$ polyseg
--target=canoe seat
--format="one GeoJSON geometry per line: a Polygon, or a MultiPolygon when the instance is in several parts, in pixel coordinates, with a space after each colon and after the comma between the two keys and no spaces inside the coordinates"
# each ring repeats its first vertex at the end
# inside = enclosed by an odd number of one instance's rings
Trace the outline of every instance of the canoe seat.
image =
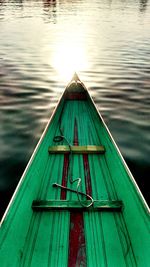
{"type": "Polygon", "coordinates": [[[90,207],[85,207],[88,206],[90,204],[90,200],[82,200],[81,203],[79,201],[61,200],[34,200],[32,203],[32,209],[35,211],[57,211],[61,210],[78,211],[113,211],[120,212],[122,209],[123,205],[122,201],[118,200],[95,200],[92,206],[90,207]],[[81,205],[82,203],[83,205],[83,206],[81,205]]]}
{"type": "Polygon", "coordinates": [[[64,145],[59,145],[57,146],[50,146],[48,149],[49,154],[66,154],[72,152],[70,153],[77,154],[103,154],[105,153],[105,149],[104,146],[89,145],[87,146],[71,146],[71,147],[64,145]]]}

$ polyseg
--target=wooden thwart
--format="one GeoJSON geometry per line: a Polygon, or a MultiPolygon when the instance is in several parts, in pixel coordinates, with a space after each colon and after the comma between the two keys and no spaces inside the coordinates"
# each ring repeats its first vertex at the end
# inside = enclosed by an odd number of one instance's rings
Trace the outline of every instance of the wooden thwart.
{"type": "Polygon", "coordinates": [[[64,145],[59,145],[57,146],[50,146],[48,150],[49,153],[52,154],[58,153],[59,154],[63,154],[70,153],[70,151],[75,154],[103,154],[105,153],[105,149],[104,146],[97,146],[93,145],[83,146],[71,146],[71,147],[64,145]]]}
{"type": "Polygon", "coordinates": [[[67,210],[82,211],[121,211],[123,206],[122,201],[112,200],[95,200],[92,206],[88,208],[87,206],[92,202],[89,200],[81,201],[81,203],[79,201],[61,200],[34,200],[32,204],[32,209],[36,211],[44,211],[42,210],[49,211],[67,210]]]}

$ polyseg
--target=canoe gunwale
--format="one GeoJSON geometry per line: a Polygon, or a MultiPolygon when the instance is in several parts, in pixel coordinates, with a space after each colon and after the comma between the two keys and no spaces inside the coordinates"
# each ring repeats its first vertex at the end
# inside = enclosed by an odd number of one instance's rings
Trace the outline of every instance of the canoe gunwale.
{"type": "Polygon", "coordinates": [[[126,171],[127,171],[128,175],[131,180],[131,181],[134,185],[134,189],[136,189],[136,191],[138,195],[138,196],[141,200],[140,204],[141,203],[142,203],[144,208],[148,215],[150,215],[150,209],[140,189],[139,188],[138,184],[136,183],[135,179],[132,174],[130,170],[127,165],[127,164],[122,155],[120,150],[117,145],[113,137],[106,124],[97,107],[89,93],[87,89],[87,93],[89,97],[90,101],[92,101],[92,103],[97,112],[99,117],[105,128],[118,153],[121,159],[126,171]]]}
{"type": "Polygon", "coordinates": [[[66,89],[62,92],[62,93],[60,97],[56,106],[52,112],[52,113],[40,138],[32,154],[22,175],[14,192],[9,202],[5,212],[4,213],[0,222],[0,227],[1,227],[13,202],[20,187],[25,177],[28,170],[29,169],[32,162],[42,142],[44,137],[46,134],[49,128],[49,126],[55,115],[58,109],[61,102],[64,101],[64,97],[66,89]]]}
{"type": "Polygon", "coordinates": [[[88,90],[84,83],[83,83],[75,73],[76,81],[78,78],[78,80],[81,84],[83,88],[84,88],[87,95],[87,100],[91,101],[101,121],[107,132],[119,155],[121,159],[126,171],[127,171],[129,177],[134,186],[134,189],[136,192],[141,201],[140,203],[144,204],[143,205],[143,207],[148,215],[150,215],[150,208],[147,203],[140,189],[127,165],[127,164],[124,159],[119,148],[118,147],[111,133],[99,111],[91,95],[90,95],[88,90]]]}
{"type": "Polygon", "coordinates": [[[149,266],[150,240],[149,236],[150,230],[148,208],[140,191],[123,157],[92,98],[84,85],[76,75],[62,94],[57,105],[53,111],[51,116],[19,182],[11,200],[3,217],[2,226],[0,230],[0,261],[3,267],[7,266],[32,266],[69,266],[113,266],[134,266],[144,267],[149,266]],[[68,92],[72,94],[68,100],[68,92]],[[86,96],[83,102],[84,91],[86,96]]]}
{"type": "Polygon", "coordinates": [[[87,101],[90,101],[94,107],[101,121],[107,132],[119,155],[131,181],[133,183],[134,187],[133,187],[141,201],[140,202],[147,214],[150,214],[150,209],[139,188],[135,180],[126,163],[116,143],[113,138],[98,109],[93,99],[90,95],[87,89],[84,84],[85,83],[82,83],[78,77],[77,75],[76,78],[77,79],[72,79],[70,83],[67,86],[61,95],[57,104],[53,111],[41,136],[41,137],[38,142],[28,163],[24,171],[16,188],[9,203],[5,212],[0,223],[0,227],[1,227],[13,202],[19,189],[34,158],[40,146],[43,139],[46,134],[53,119],[58,109],[60,104],[64,101],[65,101],[65,96],[66,92],[71,84],[76,83],[80,83],[80,84],[83,88],[87,98],[87,101]]]}

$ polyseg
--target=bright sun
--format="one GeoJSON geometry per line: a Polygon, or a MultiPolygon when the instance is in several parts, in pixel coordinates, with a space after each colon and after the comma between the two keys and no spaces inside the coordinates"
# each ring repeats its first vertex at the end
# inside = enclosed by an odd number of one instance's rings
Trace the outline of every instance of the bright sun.
{"type": "Polygon", "coordinates": [[[85,52],[84,47],[80,46],[79,45],[75,40],[71,39],[70,41],[66,40],[62,42],[59,42],[58,45],[56,45],[54,53],[52,57],[52,65],[63,79],[66,81],[72,76],[74,72],[78,72],[83,70],[85,69],[87,65],[85,52]]]}

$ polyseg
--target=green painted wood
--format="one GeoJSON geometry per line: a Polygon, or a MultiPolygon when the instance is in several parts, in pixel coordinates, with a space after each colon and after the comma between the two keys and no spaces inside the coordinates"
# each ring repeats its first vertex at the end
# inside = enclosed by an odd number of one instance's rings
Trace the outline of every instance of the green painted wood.
{"type": "Polygon", "coordinates": [[[60,154],[61,153],[63,154],[73,152],[71,153],[78,154],[104,154],[105,152],[105,148],[102,146],[97,146],[93,145],[87,146],[89,145],[85,146],[69,146],[71,147],[64,145],[60,145],[56,146],[51,146],[48,148],[48,152],[51,154],[56,153],[60,154]]]}
{"type": "MultiPolygon", "coordinates": [[[[74,146],[74,125],[76,120],[78,131],[78,138],[79,146],[89,146],[94,144],[97,146],[104,146],[106,151],[103,155],[95,154],[89,154],[88,158],[91,180],[91,190],[93,199],[100,201],[122,200],[123,204],[123,209],[119,212],[114,211],[110,212],[84,211],[83,212],[86,252],[86,263],[87,267],[117,267],[115,266],[124,267],[149,267],[150,257],[150,215],[149,210],[132,176],[128,170],[117,148],[102,119],[98,113],[94,105],[85,88],[82,91],[82,83],[78,88],[78,81],[67,87],[67,91],[85,93],[86,95],[85,99],[66,99],[64,94],[52,118],[25,171],[1,224],[0,233],[0,266],[3,267],[41,267],[68,266],[69,235],[70,223],[70,211],[63,211],[35,212],[32,208],[32,204],[33,200],[47,199],[51,200],[60,201],[61,190],[52,186],[55,183],[61,184],[64,165],[64,154],[49,154],[48,151],[49,146],[55,146],[54,137],[61,135],[59,127],[63,128],[63,134],[70,144],[74,146]]],[[[73,153],[70,164],[71,167],[72,179],[81,178],[81,182],[80,191],[85,193],[86,189],[85,178],[89,170],[84,170],[83,155],[73,153]]],[[[68,191],[66,195],[66,201],[78,201],[77,194],[68,191]]],[[[68,177],[66,177],[66,185],[73,190],[77,190],[77,182],[71,184],[68,177]]],[[[62,140],[58,145],[62,146],[66,145],[66,141],[62,140]]],[[[86,197],[80,196],[82,202],[86,197]]]]}
{"type": "Polygon", "coordinates": [[[81,200],[81,202],[77,201],[63,200],[34,200],[32,204],[32,209],[36,211],[51,210],[74,210],[91,212],[92,211],[121,211],[123,206],[123,205],[122,201],[110,200],[94,200],[94,202],[92,206],[88,207],[90,205],[91,201],[89,200],[81,200]]]}

